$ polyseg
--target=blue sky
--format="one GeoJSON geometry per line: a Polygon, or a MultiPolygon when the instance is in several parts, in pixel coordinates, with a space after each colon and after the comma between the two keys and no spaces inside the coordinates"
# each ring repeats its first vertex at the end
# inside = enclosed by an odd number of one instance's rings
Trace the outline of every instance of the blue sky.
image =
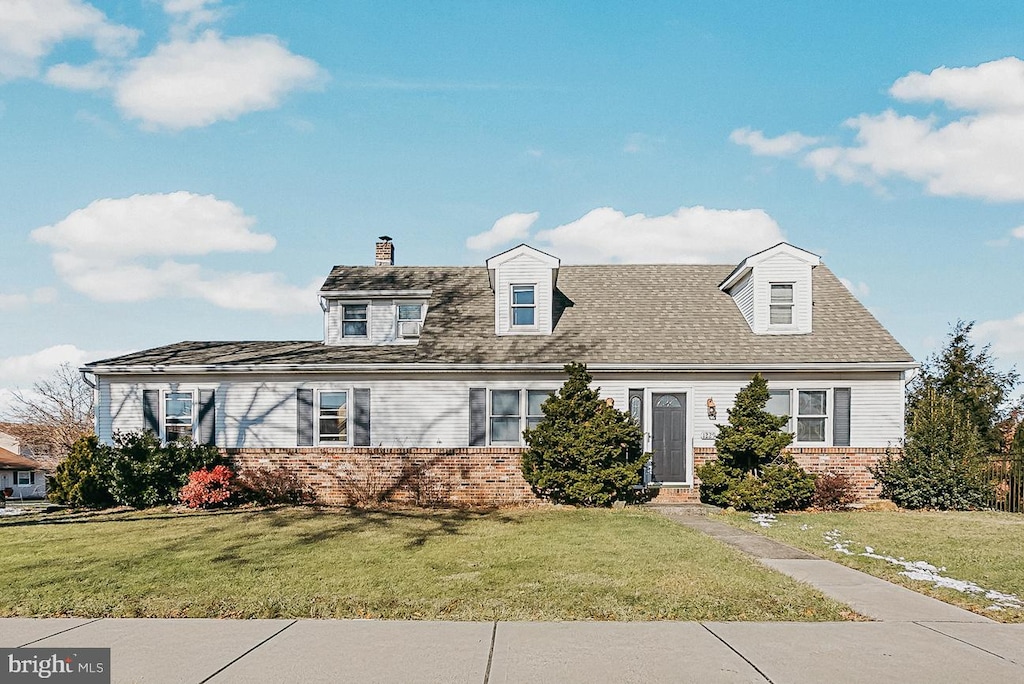
{"type": "Polygon", "coordinates": [[[190,339],[316,339],[322,332],[314,291],[333,264],[369,264],[376,235],[393,235],[399,264],[477,264],[506,247],[526,240],[573,263],[619,261],[733,262],[782,238],[818,254],[919,360],[936,349],[955,319],[977,320],[978,342],[990,342],[1004,365],[1024,362],[1024,269],[1024,8],[1020,2],[791,3],[697,2],[604,3],[308,2],[0,0],[0,409],[10,388],[26,386],[64,359],[78,364],[104,355],[190,339]]]}

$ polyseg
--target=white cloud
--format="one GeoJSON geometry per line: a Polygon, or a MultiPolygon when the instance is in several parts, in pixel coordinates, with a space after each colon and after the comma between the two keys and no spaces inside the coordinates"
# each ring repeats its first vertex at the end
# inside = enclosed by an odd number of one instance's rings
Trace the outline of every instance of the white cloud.
{"type": "Polygon", "coordinates": [[[853,294],[859,298],[867,297],[870,293],[870,287],[863,281],[855,283],[849,279],[840,277],[840,280],[845,287],[853,294]]]}
{"type": "Polygon", "coordinates": [[[979,342],[985,344],[991,344],[993,355],[1004,365],[1016,364],[1019,366],[1024,364],[1024,312],[1007,319],[998,319],[980,322],[975,325],[972,331],[973,337],[979,342]]]}
{"type": "Polygon", "coordinates": [[[283,314],[306,313],[315,306],[316,281],[304,287],[291,286],[280,273],[216,272],[195,263],[185,263],[174,258],[216,253],[270,252],[277,242],[270,235],[251,232],[255,220],[232,203],[209,195],[204,196],[181,191],[167,194],[136,195],[126,198],[97,200],[56,223],[33,230],[30,237],[53,248],[53,267],[70,287],[98,301],[133,302],[165,297],[184,297],[204,300],[222,308],[266,311],[283,314]]]}
{"type": "Polygon", "coordinates": [[[952,108],[971,111],[1004,111],[1019,112],[1024,111],[1024,62],[1014,56],[974,66],[950,68],[940,67],[927,74],[913,72],[897,80],[890,89],[890,94],[897,99],[910,102],[927,102],[940,101],[952,108]]]}
{"type": "Polygon", "coordinates": [[[33,240],[89,258],[118,257],[144,255],[197,255],[215,252],[268,252],[274,249],[276,241],[272,236],[250,232],[256,221],[233,203],[211,196],[179,191],[167,194],[138,194],[127,198],[95,200],[83,209],[76,210],[55,224],[35,229],[31,234],[33,240]]]}
{"type": "Polygon", "coordinates": [[[535,233],[535,239],[547,246],[567,263],[733,263],[746,256],[784,240],[783,234],[777,223],[764,210],[721,210],[695,206],[680,208],[670,214],[650,217],[640,213],[629,215],[609,207],[594,209],[575,221],[535,233]]]}
{"type": "Polygon", "coordinates": [[[54,302],[57,297],[57,292],[55,288],[49,287],[39,288],[29,293],[18,293],[10,294],[0,293],[0,311],[19,309],[24,308],[32,304],[46,304],[54,302]]]}
{"type": "Polygon", "coordinates": [[[748,147],[753,154],[760,156],[787,156],[821,142],[821,138],[807,136],[797,132],[789,132],[773,138],[766,138],[762,131],[747,128],[733,130],[729,137],[733,143],[748,147]]]}
{"type": "Polygon", "coordinates": [[[954,109],[969,110],[959,118],[944,124],[936,114],[921,118],[888,110],[878,115],[862,114],[846,121],[844,125],[855,131],[855,145],[823,147],[810,151],[804,158],[804,163],[816,170],[820,178],[834,176],[844,181],[875,185],[885,178],[902,177],[923,184],[928,193],[939,196],[965,196],[997,201],[1024,201],[1024,83],[1024,62],[1013,57],[971,67],[939,68],[926,75],[914,72],[896,81],[889,92],[897,99],[916,102],[941,102],[954,109]]]}
{"type": "Polygon", "coordinates": [[[497,220],[489,230],[469,237],[466,241],[467,248],[476,251],[484,251],[491,250],[509,243],[515,240],[525,240],[531,227],[539,217],[539,211],[530,213],[512,213],[497,220]]]}
{"type": "Polygon", "coordinates": [[[14,391],[19,390],[26,398],[32,395],[32,387],[36,382],[49,378],[61,364],[67,363],[76,368],[90,361],[120,355],[123,351],[87,351],[70,344],[61,344],[46,348],[30,354],[0,357],[0,416],[7,414],[14,404],[14,391]]]}
{"type": "Polygon", "coordinates": [[[151,55],[131,61],[127,74],[115,85],[115,102],[126,117],[140,120],[147,125],[175,130],[205,126],[221,120],[234,120],[245,113],[277,107],[284,96],[293,90],[315,86],[324,76],[315,61],[289,52],[278,39],[272,36],[225,38],[213,31],[206,31],[195,41],[175,40],[157,47],[151,55]]]}
{"type": "Polygon", "coordinates": [[[225,13],[225,9],[218,7],[220,0],[164,0],[162,4],[164,11],[176,20],[171,33],[176,37],[182,37],[188,35],[200,26],[213,23],[221,19],[225,13]]]}
{"type": "Polygon", "coordinates": [[[1011,230],[1011,235],[1016,238],[1020,239],[1024,239],[1024,224],[1011,230]]]}
{"type": "Polygon", "coordinates": [[[101,90],[111,87],[113,80],[110,65],[104,61],[98,61],[83,65],[73,65],[65,63],[58,64],[47,69],[44,79],[49,84],[72,90],[101,90]]]}
{"type": "Polygon", "coordinates": [[[108,56],[123,56],[134,46],[140,34],[138,30],[109,22],[103,13],[91,5],[80,0],[3,0],[0,4],[0,80],[21,77],[34,77],[38,74],[40,62],[57,44],[70,39],[90,40],[98,53],[108,56]]]}

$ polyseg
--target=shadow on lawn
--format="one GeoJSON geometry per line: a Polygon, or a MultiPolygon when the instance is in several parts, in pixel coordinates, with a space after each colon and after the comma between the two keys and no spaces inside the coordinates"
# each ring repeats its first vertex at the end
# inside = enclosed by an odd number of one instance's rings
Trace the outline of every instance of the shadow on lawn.
{"type": "Polygon", "coordinates": [[[402,540],[407,549],[422,547],[431,539],[458,536],[468,524],[483,520],[505,524],[519,524],[519,516],[501,510],[364,508],[278,507],[262,509],[229,509],[199,512],[180,512],[166,511],[150,514],[143,511],[124,510],[110,511],[86,511],[49,518],[10,521],[0,527],[41,526],[114,523],[122,524],[156,521],[193,521],[199,528],[200,535],[178,539],[168,544],[141,552],[140,556],[182,552],[209,546],[211,535],[227,534],[231,537],[216,548],[220,552],[209,560],[214,563],[236,563],[249,562],[244,551],[253,543],[252,530],[233,529],[227,518],[243,523],[262,523],[269,539],[285,543],[288,547],[305,547],[320,544],[370,531],[390,534],[402,540]],[[226,524],[215,524],[222,519],[226,524]]]}

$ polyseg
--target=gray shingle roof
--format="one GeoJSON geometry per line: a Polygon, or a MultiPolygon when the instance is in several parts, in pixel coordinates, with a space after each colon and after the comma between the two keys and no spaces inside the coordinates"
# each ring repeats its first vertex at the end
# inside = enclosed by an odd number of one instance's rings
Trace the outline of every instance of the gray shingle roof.
{"type": "Polygon", "coordinates": [[[323,290],[433,290],[419,344],[365,347],[325,346],[319,341],[273,342],[184,342],[89,364],[95,366],[413,363],[564,363],[578,360],[592,364],[647,364],[770,365],[816,363],[913,363],[913,359],[824,265],[813,268],[813,333],[804,335],[754,335],[729,295],[718,290],[718,284],[733,270],[732,265],[600,265],[561,267],[555,297],[555,327],[551,336],[494,336],[494,304],[485,267],[335,267],[324,283],[323,290]]]}

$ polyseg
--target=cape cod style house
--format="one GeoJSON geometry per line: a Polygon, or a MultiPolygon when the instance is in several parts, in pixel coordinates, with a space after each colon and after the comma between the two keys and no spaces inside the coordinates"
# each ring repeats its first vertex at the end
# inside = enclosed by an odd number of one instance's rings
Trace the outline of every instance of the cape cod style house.
{"type": "Polygon", "coordinates": [[[815,255],[783,242],[733,265],[616,265],[562,266],[558,258],[523,244],[494,256],[481,267],[395,267],[393,242],[385,236],[377,243],[375,266],[335,266],[318,293],[324,317],[323,341],[183,342],[87,364],[83,369],[97,387],[96,431],[108,443],[116,431],[151,429],[167,441],[186,436],[225,449],[240,467],[289,467],[313,487],[323,502],[343,503],[368,497],[469,504],[527,503],[533,496],[518,470],[524,431],[541,418],[541,403],[564,382],[563,364],[585,362],[603,396],[637,417],[652,455],[644,479],[659,490],[659,498],[696,499],[694,468],[714,455],[715,422],[724,422],[737,391],[760,371],[771,387],[770,411],[790,416],[794,458],[810,471],[838,471],[853,475],[864,499],[878,496],[867,468],[904,437],[904,384],[916,362],[815,255]]]}

